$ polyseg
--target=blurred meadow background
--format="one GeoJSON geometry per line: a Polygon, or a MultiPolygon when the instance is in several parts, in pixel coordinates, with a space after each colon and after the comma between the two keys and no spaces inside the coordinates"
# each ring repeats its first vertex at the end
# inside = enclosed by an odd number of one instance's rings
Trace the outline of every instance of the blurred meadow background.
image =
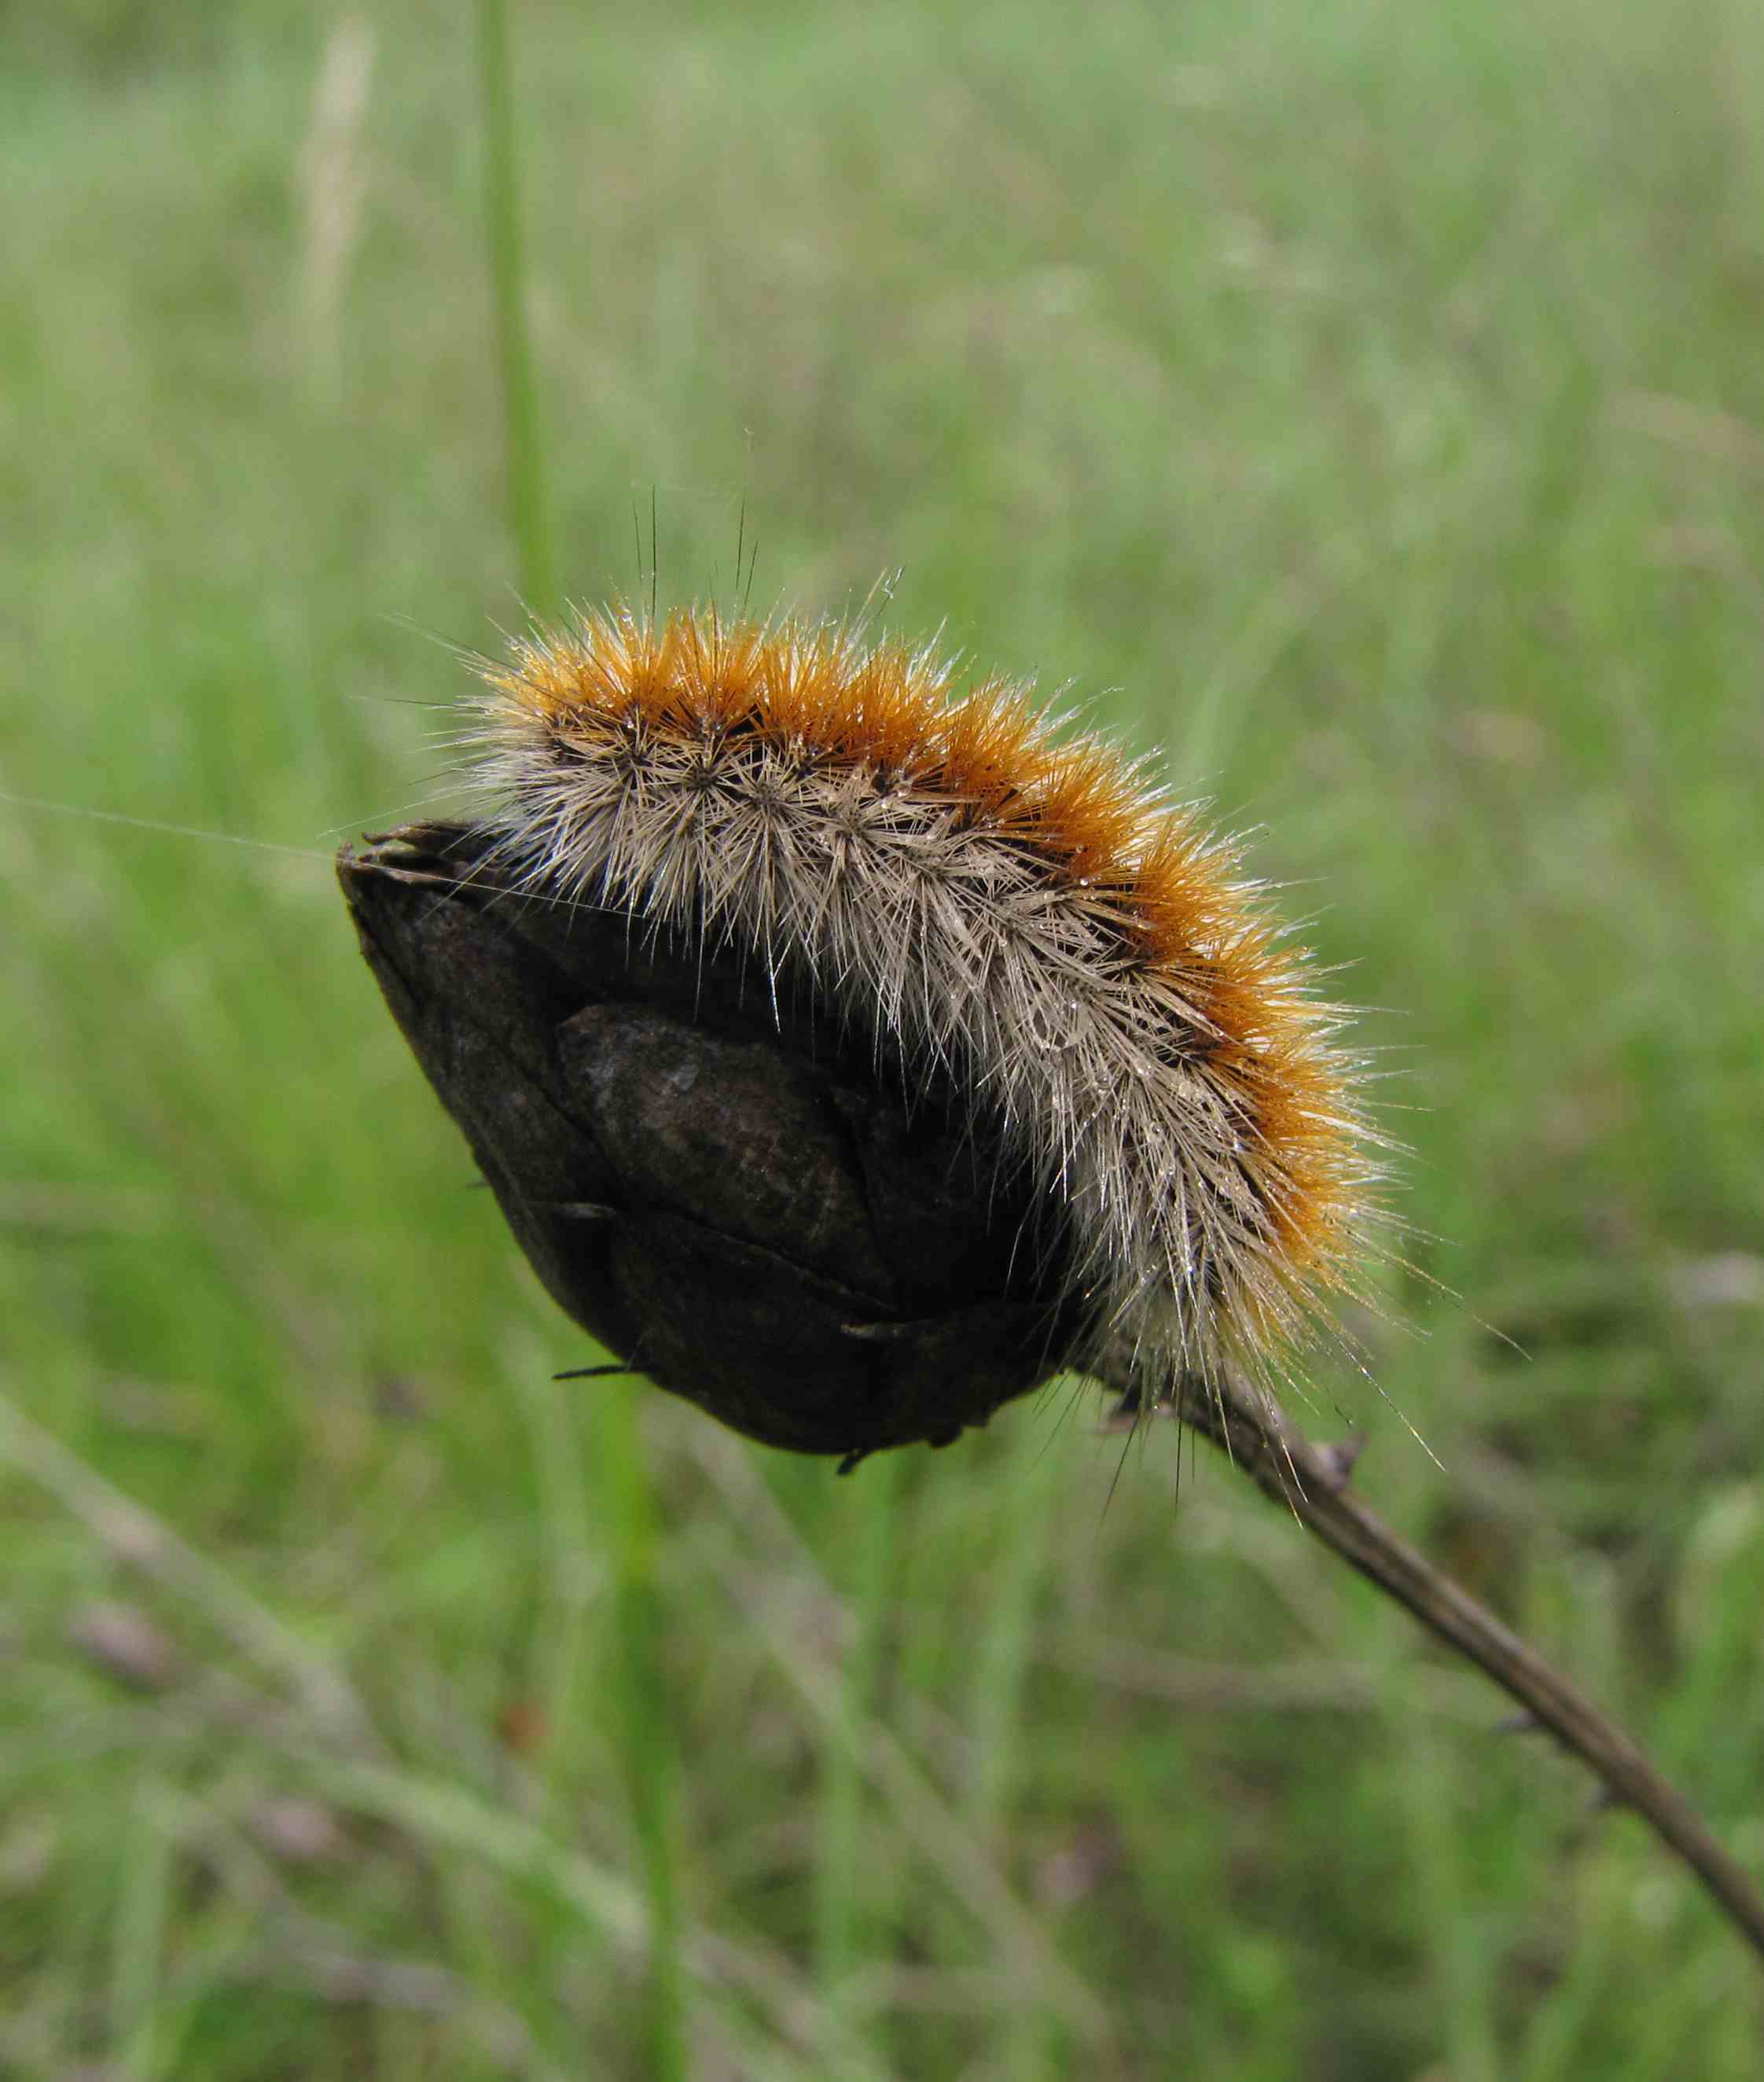
{"type": "MultiPolygon", "coordinates": [[[[0,8],[0,2076],[24,2077],[1232,2078],[1349,2082],[1756,2076],[1764,2027],[1757,1964],[1647,1834],[1547,1746],[1495,1731],[1505,1704],[1212,1459],[1160,1431],[1125,1460],[1069,1383],[948,1451],[885,1456],[853,1477],[743,1444],[652,1389],[549,1378],[597,1356],[538,1292],[383,1009],[356,948],[326,855],[431,799],[465,646],[519,624],[472,7],[21,0],[0,8]],[[234,834],[282,850],[217,845],[22,806],[16,795],[234,834]]],[[[663,601],[733,592],[738,526],[759,546],[755,603],[840,611],[898,570],[886,622],[1072,692],[1255,841],[1387,1056],[1413,1260],[1366,1332],[1372,1380],[1320,1371],[1309,1425],[1370,1434],[1358,1481],[1374,1503],[1616,1711],[1754,1869],[1764,1872],[1764,1102],[1758,976],[1764,902],[1764,14],[1748,0],[1328,0],[1237,5],[547,6],[509,11],[535,403],[559,596],[646,589],[652,494],[663,601]]]]}

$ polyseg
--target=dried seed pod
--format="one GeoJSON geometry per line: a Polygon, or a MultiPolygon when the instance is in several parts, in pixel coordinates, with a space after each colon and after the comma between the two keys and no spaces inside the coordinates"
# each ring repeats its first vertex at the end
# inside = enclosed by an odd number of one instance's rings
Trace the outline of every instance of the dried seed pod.
{"type": "Polygon", "coordinates": [[[914,1087],[874,1035],[840,1026],[789,972],[757,974],[732,946],[714,950],[634,930],[629,915],[580,900],[562,904],[499,882],[484,839],[460,827],[423,826],[339,856],[339,872],[368,960],[425,1074],[461,1130],[529,1262],[560,1306],[623,1360],[739,1431],[772,1444],[846,1457],[920,1439],[944,1443],[1059,1368],[1077,1332],[1054,1227],[1024,1167],[1004,1165],[998,1138],[935,1078],[914,1087]]]}

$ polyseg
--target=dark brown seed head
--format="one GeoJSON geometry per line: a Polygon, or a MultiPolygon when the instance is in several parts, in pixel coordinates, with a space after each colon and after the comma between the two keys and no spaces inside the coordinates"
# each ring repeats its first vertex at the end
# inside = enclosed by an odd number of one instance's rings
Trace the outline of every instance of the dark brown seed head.
{"type": "Polygon", "coordinates": [[[739,1431],[772,1444],[854,1459],[883,1446],[949,1440],[1059,1369],[1078,1333],[1054,1251],[1059,1229],[1021,1172],[1000,1171],[996,1143],[935,1079],[910,1076],[872,1035],[838,1027],[787,970],[773,976],[734,949],[702,950],[646,936],[625,913],[513,892],[497,883],[486,843],[460,827],[427,825],[339,855],[339,873],[369,965],[427,1077],[468,1140],[517,1241],[549,1292],[572,1317],[631,1366],[739,1431]]]}

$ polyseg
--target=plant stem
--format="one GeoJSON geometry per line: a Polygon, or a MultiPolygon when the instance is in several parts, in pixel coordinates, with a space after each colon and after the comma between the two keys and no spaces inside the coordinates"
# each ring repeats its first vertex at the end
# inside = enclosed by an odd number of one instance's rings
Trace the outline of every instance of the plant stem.
{"type": "Polygon", "coordinates": [[[524,301],[524,289],[506,8],[502,0],[479,0],[478,62],[481,127],[484,146],[486,234],[496,317],[504,421],[506,484],[511,525],[517,548],[520,586],[528,606],[535,612],[547,612],[557,604],[538,428],[538,416],[524,301]]]}
{"type": "Polygon", "coordinates": [[[849,1978],[862,1960],[863,1920],[870,1905],[874,1872],[866,1869],[861,1852],[869,1791],[863,1767],[863,1735],[877,1709],[876,1693],[886,1625],[896,1590],[896,1511],[901,1456],[885,1453],[864,1471],[857,1506],[857,1549],[851,1607],[853,1634],[840,1658],[842,1684],[823,1750],[815,1869],[815,1970],[823,1998],[836,2009],[848,1998],[849,1978]]]}
{"type": "Polygon", "coordinates": [[[650,1924],[646,2073],[658,2082],[683,2082],[687,2072],[678,1872],[676,1768],[663,1652],[664,1624],[656,1568],[657,1513],[644,1456],[637,1405],[647,1384],[624,1380],[602,1383],[596,1393],[593,1418],[603,1521],[613,1549],[614,1590],[625,1775],[642,1861],[650,1924]]]}
{"type": "MultiPolygon", "coordinates": [[[[1535,1721],[1590,1767],[1613,1795],[1640,1814],[1691,1871],[1753,1948],[1764,1955],[1764,1902],[1750,1873],[1717,1842],[1697,1813],[1621,1729],[1550,1664],[1350,1494],[1347,1459],[1316,1446],[1265,1397],[1228,1376],[1215,1382],[1184,1381],[1168,1410],[1192,1430],[1227,1453],[1237,1468],[1333,1552],[1408,1610],[1426,1629],[1464,1654],[1524,1707],[1535,1721]]],[[[1099,1378],[1123,1395],[1123,1408],[1137,1408],[1130,1355],[1110,1352],[1096,1370],[1099,1378]]]]}
{"type": "MultiPolygon", "coordinates": [[[[663,1616],[655,1566],[657,1514],[632,1392],[625,1384],[610,1384],[595,1397],[593,1410],[604,1532],[612,1549],[625,1774],[644,1869],[650,1924],[647,2072],[659,2082],[682,2082],[687,2071],[684,1978],[680,1927],[676,1756],[666,1692],[663,1616]]],[[[504,0],[480,0],[478,12],[479,115],[485,155],[486,247],[497,315],[510,520],[517,550],[522,592],[530,609],[542,613],[558,604],[525,308],[507,23],[504,0]]]]}

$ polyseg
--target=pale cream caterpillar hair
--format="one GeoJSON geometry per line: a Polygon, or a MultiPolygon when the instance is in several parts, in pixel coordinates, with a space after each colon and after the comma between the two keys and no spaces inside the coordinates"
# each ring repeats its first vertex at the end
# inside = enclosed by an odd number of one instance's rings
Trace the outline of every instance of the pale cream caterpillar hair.
{"type": "Polygon", "coordinates": [[[1260,886],[1241,879],[1240,849],[1093,735],[1061,736],[1026,686],[998,676],[962,685],[936,652],[871,639],[862,622],[726,620],[709,608],[657,618],[622,606],[517,642],[506,663],[485,664],[472,736],[496,879],[526,891],[616,908],[653,929],[747,951],[773,988],[785,967],[908,1064],[950,1072],[1063,1212],[1063,1275],[1094,1339],[1133,1351],[1144,1392],[1166,1396],[1180,1375],[1236,1365],[1265,1383],[1359,1283],[1381,1171],[1358,1098],[1363,1067],[1338,1039],[1345,1015],[1316,991],[1313,963],[1269,916],[1260,886]]]}

